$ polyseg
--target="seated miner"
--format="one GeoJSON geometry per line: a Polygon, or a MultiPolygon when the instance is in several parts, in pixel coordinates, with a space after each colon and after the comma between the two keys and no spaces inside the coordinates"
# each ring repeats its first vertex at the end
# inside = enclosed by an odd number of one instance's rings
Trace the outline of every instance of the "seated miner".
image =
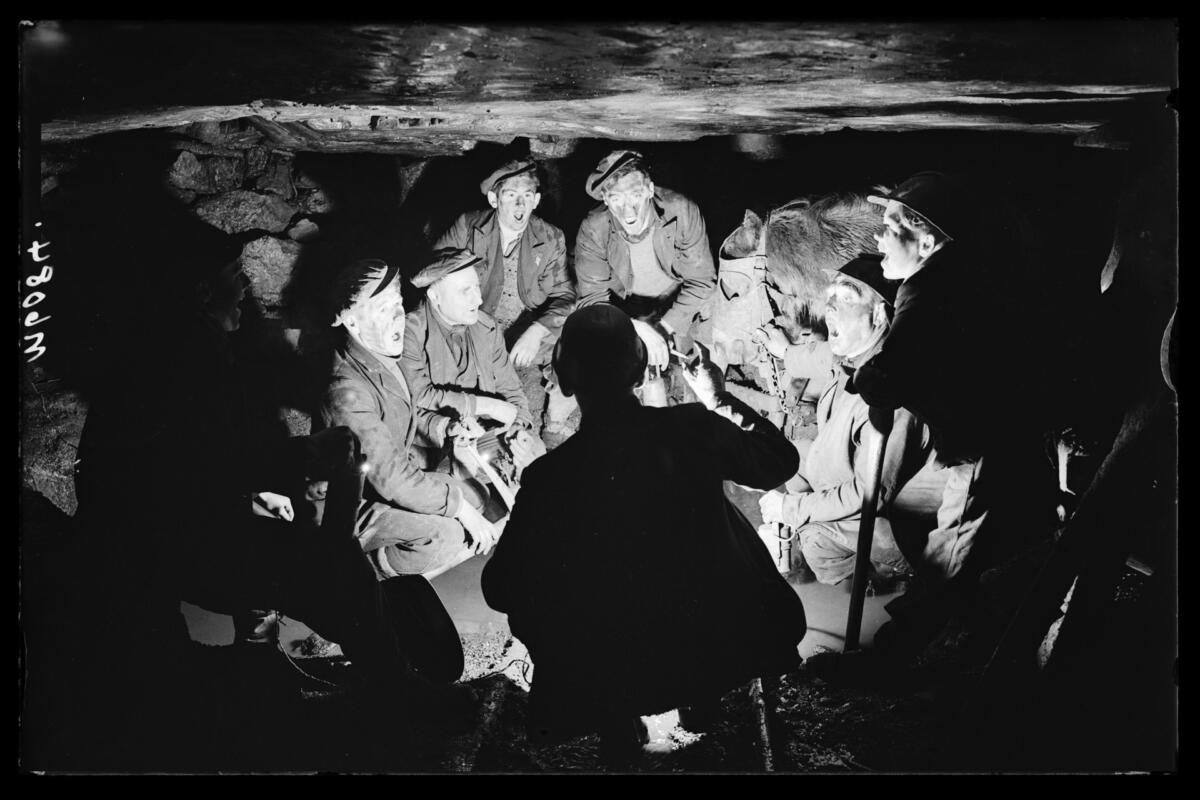
{"type": "Polygon", "coordinates": [[[563,397],[550,371],[550,354],[564,320],[575,305],[575,287],[567,266],[565,238],[560,229],[535,215],[541,196],[537,163],[528,157],[507,162],[489,174],[479,185],[492,210],[469,211],[461,215],[434,245],[437,250],[447,248],[466,249],[482,257],[476,271],[480,272],[481,310],[493,318],[504,335],[509,354],[528,400],[535,430],[554,437],[570,433],[566,421],[576,405],[563,397]]]}
{"type": "MultiPolygon", "coordinates": [[[[825,320],[829,333],[828,346],[838,365],[836,381],[823,392],[817,404],[817,434],[806,449],[798,475],[788,482],[787,491],[769,491],[759,499],[764,522],[778,522],[794,530],[804,560],[821,583],[836,584],[852,577],[864,492],[874,473],[868,440],[879,435],[869,422],[869,405],[847,386],[854,369],[874,355],[887,334],[897,283],[883,279],[878,256],[863,256],[849,262],[836,272],[826,294],[825,320]]],[[[900,409],[887,441],[870,560],[877,576],[885,580],[910,574],[910,567],[897,544],[886,512],[900,488],[921,468],[929,456],[929,432],[909,412],[900,409]]]]}
{"type": "MultiPolygon", "coordinates": [[[[363,550],[369,553],[380,575],[419,574],[432,577],[492,547],[499,532],[480,512],[486,499],[481,487],[446,474],[429,471],[414,446],[418,434],[439,445],[462,425],[419,405],[398,362],[405,347],[405,316],[397,270],[378,259],[362,259],[346,265],[338,275],[332,293],[337,315],[333,324],[345,328],[345,340],[335,351],[332,375],[323,398],[320,417],[326,426],[348,426],[357,436],[370,466],[356,533],[363,550]]],[[[496,415],[511,422],[517,413],[498,400],[496,415]]]]}
{"type": "Polygon", "coordinates": [[[349,525],[341,529],[334,520],[318,525],[308,503],[324,485],[339,493],[352,480],[358,444],[350,430],[339,426],[308,437],[276,438],[263,422],[269,416],[233,348],[230,335],[239,328],[247,281],[237,260],[240,247],[229,241],[210,254],[203,241],[194,243],[167,280],[183,284],[179,307],[166,291],[158,294],[166,316],[176,322],[156,328],[170,350],[138,362],[136,379],[122,385],[132,399],[121,408],[97,407],[81,442],[79,482],[82,513],[94,535],[88,539],[104,557],[93,564],[104,587],[90,601],[119,616],[106,622],[132,638],[168,636],[158,619],[172,616],[178,626],[180,599],[239,618],[246,609],[279,609],[340,644],[373,696],[379,691],[413,711],[439,697],[436,688],[412,674],[404,648],[406,630],[388,602],[389,587],[378,582],[349,525]]]}
{"type": "Polygon", "coordinates": [[[723,390],[721,378],[710,362],[699,366],[689,380],[704,402],[665,408],[642,407],[632,392],[645,373],[646,349],[628,315],[608,303],[577,310],[566,322],[553,359],[565,392],[577,396],[583,414],[579,433],[529,467],[505,534],[482,574],[482,589],[489,606],[507,613],[513,634],[528,646],[534,664],[528,732],[539,743],[599,730],[610,748],[636,752],[639,717],[682,707],[710,706],[724,693],[757,676],[776,676],[798,665],[797,646],[807,627],[800,599],[778,573],[750,523],[724,496],[723,480],[766,489],[778,485],[795,472],[798,461],[794,448],[776,428],[723,390]]]}
{"type": "Polygon", "coordinates": [[[649,365],[655,372],[667,369],[672,348],[688,351],[696,318],[716,287],[716,272],[701,211],[693,201],[652,181],[645,158],[638,152],[618,149],[601,160],[584,185],[588,195],[604,203],[590,212],[581,224],[577,237],[575,264],[580,308],[603,302],[614,303],[632,318],[635,330],[647,348],[649,365]]]}
{"type": "MultiPolygon", "coordinates": [[[[533,425],[526,396],[508,354],[499,325],[481,307],[479,276],[476,270],[482,259],[467,250],[448,248],[437,252],[435,260],[411,279],[414,287],[428,287],[424,300],[407,317],[402,358],[398,361],[412,392],[414,404],[426,414],[432,414],[430,427],[417,432],[416,449],[425,455],[427,468],[441,466],[446,443],[459,444],[466,438],[479,439],[485,425],[508,448],[518,475],[529,462],[546,451],[541,441],[530,433],[533,425]]],[[[460,465],[464,460],[457,456],[452,460],[460,465]]]]}

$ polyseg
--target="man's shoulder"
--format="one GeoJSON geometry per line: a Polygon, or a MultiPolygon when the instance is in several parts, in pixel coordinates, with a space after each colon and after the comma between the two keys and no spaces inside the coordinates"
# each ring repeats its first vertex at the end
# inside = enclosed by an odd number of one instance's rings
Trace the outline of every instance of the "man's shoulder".
{"type": "Polygon", "coordinates": [[[602,204],[598,204],[589,211],[581,223],[580,228],[580,232],[587,231],[595,234],[606,233],[611,227],[610,220],[611,216],[606,205],[602,204]]]}
{"type": "Polygon", "coordinates": [[[489,208],[487,209],[475,209],[464,212],[457,217],[453,226],[468,229],[486,227],[487,223],[491,221],[494,211],[489,208]]]}
{"type": "Polygon", "coordinates": [[[530,218],[529,226],[537,239],[544,241],[555,241],[566,240],[563,231],[558,227],[535,215],[530,218]]]}
{"type": "Polygon", "coordinates": [[[370,381],[366,377],[342,352],[335,353],[334,363],[326,387],[323,399],[324,406],[330,410],[362,404],[364,396],[368,396],[372,393],[370,381]]]}
{"type": "Polygon", "coordinates": [[[666,187],[656,187],[655,194],[659,202],[668,213],[668,216],[675,215],[682,215],[691,216],[699,214],[699,208],[696,203],[684,195],[666,187]]]}

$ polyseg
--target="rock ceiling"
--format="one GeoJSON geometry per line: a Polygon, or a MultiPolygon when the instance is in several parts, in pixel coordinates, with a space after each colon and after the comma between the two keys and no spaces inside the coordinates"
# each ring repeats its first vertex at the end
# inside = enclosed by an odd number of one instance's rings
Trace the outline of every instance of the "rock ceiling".
{"type": "Polygon", "coordinates": [[[417,155],[462,152],[479,140],[506,142],[523,135],[550,152],[580,137],[681,142],[711,135],[791,135],[852,128],[867,131],[967,129],[1085,134],[1109,121],[1164,105],[1177,79],[1177,26],[1170,20],[974,22],[654,22],[425,24],[319,24],[38,22],[23,24],[21,67],[27,118],[40,120],[42,142],[62,142],[115,131],[212,123],[231,136],[250,127],[290,151],[379,152],[417,155]]]}

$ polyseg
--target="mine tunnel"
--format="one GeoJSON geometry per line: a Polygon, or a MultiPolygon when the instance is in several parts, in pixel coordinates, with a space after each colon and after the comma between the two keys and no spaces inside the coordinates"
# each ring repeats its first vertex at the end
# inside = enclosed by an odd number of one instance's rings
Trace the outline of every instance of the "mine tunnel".
{"type": "MultiPolygon", "coordinates": [[[[120,423],[144,432],[150,418],[191,435],[206,429],[161,377],[188,351],[176,325],[189,311],[164,292],[212,241],[237,257],[246,287],[228,343],[258,435],[301,438],[323,430],[322,399],[342,329],[330,325],[338,272],[355,259],[379,259],[399,272],[405,311],[418,310],[425,292],[412,282],[435,258],[434,245],[462,214],[492,210],[479,182],[506,163],[532,158],[539,178],[536,216],[561,231],[572,281],[582,223],[603,203],[585,190],[613,151],[636,151],[652,179],[700,209],[715,298],[732,299],[729,243],[753,215],[764,222],[794,201],[884,194],[926,170],[956,177],[986,275],[954,296],[956,309],[998,308],[980,351],[951,347],[927,354],[951,394],[958,374],[981,371],[1004,420],[1033,420],[1040,447],[1019,481],[998,491],[1032,498],[994,534],[1012,545],[978,577],[969,614],[957,614],[906,667],[858,681],[851,666],[818,658],[846,650],[849,618],[861,620],[861,656],[919,579],[922,537],[937,526],[947,473],[933,458],[911,471],[888,504],[899,548],[917,568],[913,582],[806,579],[798,550],[762,533],[761,491],[725,480],[726,498],[755,529],[808,620],[795,670],[729,688],[709,730],[690,734],[672,714],[646,717],[648,744],[621,772],[1170,772],[1178,769],[1177,486],[1178,210],[1177,23],[1148,20],[1058,21],[399,23],[22,22],[21,27],[20,512],[21,768],[39,772],[595,772],[611,770],[594,735],[538,747],[524,731],[536,660],[480,589],[491,552],[468,559],[429,580],[464,654],[459,677],[474,697],[473,723],[452,734],[433,733],[355,692],[354,663],[313,621],[282,607],[265,620],[269,641],[245,642],[230,610],[172,592],[177,561],[146,559],[142,540],[99,540],[77,514],[81,443],[89,411],[120,399],[120,423]],[[177,600],[164,623],[120,605],[135,583],[177,600]]],[[[819,435],[817,383],[786,377],[773,389],[747,358],[724,369],[725,387],[806,447],[819,435]]],[[[170,505],[171,475],[187,476],[190,453],[166,443],[113,478],[133,506],[146,490],[150,539],[181,536],[193,508],[170,505]]],[[[791,321],[790,342],[826,340],[825,323],[773,308],[791,321]]],[[[577,656],[596,665],[627,663],[635,654],[600,645],[577,656]]],[[[712,346],[722,333],[709,306],[690,339],[712,346]]],[[[677,375],[666,382],[669,406],[698,397],[677,375]]],[[[662,603],[651,583],[642,603],[662,603]]]]}

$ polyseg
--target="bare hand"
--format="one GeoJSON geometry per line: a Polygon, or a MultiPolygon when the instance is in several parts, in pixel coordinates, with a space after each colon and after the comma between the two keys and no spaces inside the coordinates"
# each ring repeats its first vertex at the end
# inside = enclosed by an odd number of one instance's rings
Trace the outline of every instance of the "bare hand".
{"type": "Polygon", "coordinates": [[[784,331],[775,323],[771,322],[751,332],[751,336],[753,340],[764,347],[771,356],[781,359],[785,357],[786,351],[790,343],[784,331]]]}
{"type": "Polygon", "coordinates": [[[694,357],[684,364],[683,375],[686,382],[701,403],[711,410],[716,408],[716,395],[724,389],[724,378],[720,369],[711,361],[707,347],[696,341],[693,346],[694,357]]]}
{"type": "Polygon", "coordinates": [[[509,354],[514,367],[523,367],[531,365],[539,352],[542,340],[547,330],[544,326],[534,322],[519,338],[512,348],[509,354]]]}
{"type": "Polygon", "coordinates": [[[466,443],[473,442],[484,435],[485,431],[474,416],[465,416],[459,419],[451,421],[448,425],[445,434],[445,438],[453,438],[456,443],[466,443]]]}
{"type": "Polygon", "coordinates": [[[716,414],[725,418],[732,422],[740,428],[744,430],[749,431],[753,429],[753,425],[745,420],[743,415],[736,411],[730,405],[718,405],[716,408],[712,409],[716,414]]]}
{"type": "Polygon", "coordinates": [[[503,429],[507,429],[515,421],[518,411],[517,405],[507,401],[489,397],[477,398],[476,411],[478,416],[489,418],[501,423],[503,429]]]}
{"type": "Polygon", "coordinates": [[[307,484],[305,495],[306,500],[313,502],[324,500],[327,497],[329,482],[322,479],[321,481],[311,481],[307,484]]]}
{"type": "Polygon", "coordinates": [[[271,492],[258,492],[251,496],[251,510],[253,514],[264,517],[284,520],[290,522],[294,520],[294,513],[290,499],[286,496],[271,492]]]}
{"type": "Polygon", "coordinates": [[[517,477],[519,481],[524,468],[546,452],[545,444],[526,430],[521,430],[509,439],[509,445],[512,452],[517,477]]]}
{"type": "Polygon", "coordinates": [[[783,501],[785,496],[783,492],[773,490],[766,493],[759,498],[759,505],[763,523],[783,523],[783,501]]]}
{"type": "Polygon", "coordinates": [[[669,347],[667,341],[651,324],[636,319],[632,320],[635,330],[643,342],[647,350],[648,366],[663,368],[667,366],[669,359],[669,347]]]}
{"type": "Polygon", "coordinates": [[[490,551],[498,539],[500,531],[469,503],[464,500],[461,505],[459,511],[456,515],[456,519],[462,524],[470,539],[469,543],[476,554],[484,554],[490,551]]]}

